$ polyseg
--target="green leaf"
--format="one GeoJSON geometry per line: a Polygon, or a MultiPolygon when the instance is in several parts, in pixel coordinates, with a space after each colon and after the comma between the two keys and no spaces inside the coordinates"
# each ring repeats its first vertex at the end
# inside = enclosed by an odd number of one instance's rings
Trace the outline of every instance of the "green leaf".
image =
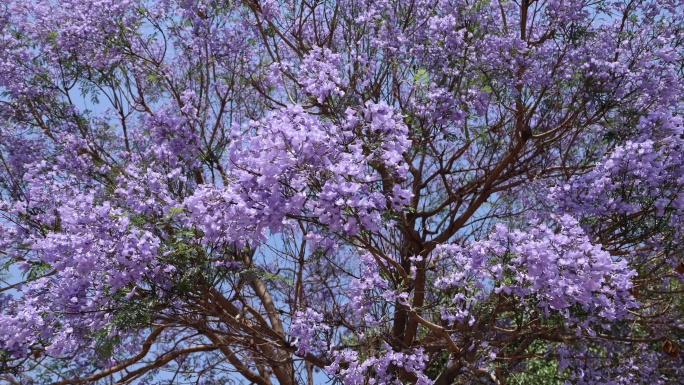
{"type": "Polygon", "coordinates": [[[48,273],[51,269],[51,265],[46,262],[40,261],[32,263],[31,267],[22,275],[28,280],[34,280],[48,273]]]}
{"type": "Polygon", "coordinates": [[[429,83],[429,75],[425,69],[418,69],[414,75],[414,82],[419,84],[426,85],[429,83]]]}

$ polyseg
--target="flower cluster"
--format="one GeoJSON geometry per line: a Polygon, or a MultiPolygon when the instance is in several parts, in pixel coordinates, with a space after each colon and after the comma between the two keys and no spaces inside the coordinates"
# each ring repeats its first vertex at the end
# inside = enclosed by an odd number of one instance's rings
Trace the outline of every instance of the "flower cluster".
{"type": "Polygon", "coordinates": [[[513,296],[523,306],[540,310],[547,318],[551,313],[562,314],[567,325],[574,324],[589,328],[592,323],[598,322],[606,324],[629,316],[629,309],[638,306],[628,291],[632,286],[631,278],[635,275],[625,260],[616,260],[599,246],[591,243],[577,222],[569,216],[555,218],[553,228],[541,223],[525,231],[511,231],[499,225],[486,241],[475,242],[465,247],[446,245],[438,247],[439,260],[457,268],[436,280],[437,287],[446,292],[453,289],[457,292],[443,310],[442,317],[452,323],[474,323],[474,318],[469,309],[495,295],[513,296]],[[569,311],[573,306],[583,309],[584,316],[579,316],[569,311]]]}
{"type": "Polygon", "coordinates": [[[298,348],[296,353],[300,355],[305,355],[310,352],[324,350],[326,346],[325,342],[321,340],[316,340],[316,334],[323,331],[329,330],[329,327],[323,323],[323,316],[312,309],[307,308],[304,312],[300,311],[296,312],[292,320],[289,335],[295,338],[294,345],[298,348]]]}
{"type": "Polygon", "coordinates": [[[422,348],[409,352],[396,352],[389,346],[385,344],[382,352],[375,356],[369,357],[364,360],[360,359],[359,354],[353,351],[334,352],[334,361],[325,370],[339,375],[345,385],[380,384],[401,384],[404,383],[393,374],[395,368],[400,368],[409,373],[416,375],[416,385],[429,385],[433,383],[423,372],[427,358],[422,348]]]}

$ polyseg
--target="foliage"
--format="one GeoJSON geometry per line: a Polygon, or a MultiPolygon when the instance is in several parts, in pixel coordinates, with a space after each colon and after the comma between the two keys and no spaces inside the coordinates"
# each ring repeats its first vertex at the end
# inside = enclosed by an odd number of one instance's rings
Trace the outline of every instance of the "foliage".
{"type": "Polygon", "coordinates": [[[0,382],[14,384],[287,384],[331,382],[347,384],[664,384],[684,382],[683,347],[684,211],[684,2],[679,0],[59,0],[19,0],[0,3],[0,382]]]}

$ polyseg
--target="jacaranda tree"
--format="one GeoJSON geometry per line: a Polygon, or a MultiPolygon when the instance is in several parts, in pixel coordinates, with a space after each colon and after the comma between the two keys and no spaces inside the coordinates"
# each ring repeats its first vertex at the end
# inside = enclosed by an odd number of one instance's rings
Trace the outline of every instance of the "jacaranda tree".
{"type": "Polygon", "coordinates": [[[0,382],[10,384],[310,384],[331,381],[347,384],[671,384],[684,382],[684,172],[684,0],[6,0],[0,2],[0,314],[0,382]]]}

